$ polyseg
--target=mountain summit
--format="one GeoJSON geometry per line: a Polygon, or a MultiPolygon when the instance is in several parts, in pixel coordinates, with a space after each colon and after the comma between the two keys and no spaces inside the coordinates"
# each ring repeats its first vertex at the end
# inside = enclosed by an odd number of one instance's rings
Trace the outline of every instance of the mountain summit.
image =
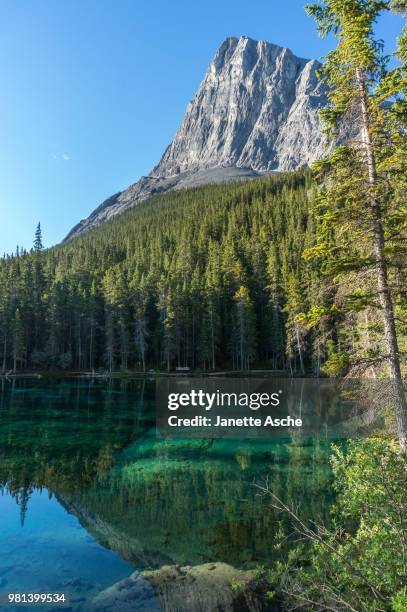
{"type": "Polygon", "coordinates": [[[183,120],[174,138],[157,167],[153,171],[154,175],[165,176],[219,166],[246,167],[257,171],[286,170],[312,162],[322,151],[318,109],[326,102],[315,72],[320,66],[318,62],[298,58],[289,50],[264,41],[256,41],[246,37],[227,39],[218,50],[195,96],[188,106],[183,120]]]}
{"type": "Polygon", "coordinates": [[[256,177],[264,173],[294,169],[311,163],[324,154],[324,138],[318,111],[327,103],[325,91],[316,74],[321,65],[317,61],[298,58],[290,50],[265,41],[256,41],[247,37],[236,38],[230,37],[223,42],[212,61],[196,94],[188,105],[183,119],[172,142],[165,151],[159,163],[150,174],[104,202],[87,218],[74,227],[67,240],[98,225],[112,216],[157,193],[201,184],[256,177]]]}

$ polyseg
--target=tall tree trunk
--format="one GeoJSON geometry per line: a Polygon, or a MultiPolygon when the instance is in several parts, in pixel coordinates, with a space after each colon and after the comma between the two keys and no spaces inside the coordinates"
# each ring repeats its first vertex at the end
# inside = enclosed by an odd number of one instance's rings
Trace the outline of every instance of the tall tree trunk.
{"type": "Polygon", "coordinates": [[[90,334],[89,355],[89,366],[92,371],[94,370],[94,352],[93,348],[94,342],[94,322],[93,315],[90,322],[90,334]]]}
{"type": "Polygon", "coordinates": [[[114,368],[114,325],[111,312],[110,311],[110,307],[106,304],[105,311],[106,333],[106,350],[108,370],[110,374],[114,368]]]}
{"type": "Polygon", "coordinates": [[[298,326],[299,325],[295,324],[295,332],[298,352],[300,364],[300,369],[302,374],[305,374],[302,352],[298,326]]]}
{"type": "Polygon", "coordinates": [[[3,352],[3,357],[2,368],[2,372],[5,373],[7,364],[7,336],[6,331],[4,335],[3,352]]]}
{"type": "Polygon", "coordinates": [[[78,369],[81,370],[82,368],[82,347],[81,326],[81,315],[79,312],[78,317],[78,329],[77,350],[77,357],[78,369]]]}
{"type": "Polygon", "coordinates": [[[212,369],[215,370],[215,346],[214,329],[214,325],[213,308],[211,305],[210,314],[210,321],[211,341],[211,353],[212,369]]]}
{"type": "Polygon", "coordinates": [[[387,264],[385,258],[385,245],[380,202],[374,193],[377,186],[377,172],[374,148],[370,132],[370,124],[367,97],[367,88],[365,79],[361,69],[356,69],[356,77],[359,89],[363,135],[362,140],[365,152],[369,184],[371,191],[371,196],[370,200],[373,216],[374,254],[377,285],[383,320],[387,358],[389,366],[389,373],[392,384],[398,435],[401,448],[407,450],[407,405],[401,372],[393,303],[389,288],[387,264]]]}

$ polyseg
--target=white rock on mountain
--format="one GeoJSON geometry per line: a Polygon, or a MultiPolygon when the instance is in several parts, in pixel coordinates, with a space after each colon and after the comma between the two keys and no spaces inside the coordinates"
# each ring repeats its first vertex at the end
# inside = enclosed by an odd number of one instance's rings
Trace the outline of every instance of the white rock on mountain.
{"type": "Polygon", "coordinates": [[[288,49],[263,41],[256,41],[246,37],[237,38],[229,37],[219,48],[196,94],[187,107],[185,115],[172,142],[166,150],[160,162],[147,177],[143,177],[124,191],[113,196],[104,202],[87,218],[74,227],[67,238],[71,238],[98,225],[113,216],[157,193],[202,184],[256,177],[264,173],[288,170],[307,165],[325,154],[325,139],[322,133],[319,110],[327,104],[326,93],[316,74],[320,66],[317,61],[298,58],[288,49]]]}

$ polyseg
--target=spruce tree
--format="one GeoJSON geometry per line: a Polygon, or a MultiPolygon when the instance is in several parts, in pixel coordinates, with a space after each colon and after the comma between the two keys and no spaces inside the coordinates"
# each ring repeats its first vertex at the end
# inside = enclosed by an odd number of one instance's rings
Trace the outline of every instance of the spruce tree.
{"type": "Polygon", "coordinates": [[[44,247],[43,248],[42,237],[42,233],[41,226],[40,222],[39,222],[36,228],[33,246],[34,246],[34,251],[38,253],[42,251],[44,247]]]}
{"type": "Polygon", "coordinates": [[[329,106],[322,113],[333,136],[341,132],[347,136],[347,144],[336,147],[331,155],[315,165],[316,175],[321,185],[317,205],[320,224],[319,243],[305,253],[308,257],[320,260],[325,272],[341,287],[343,309],[359,311],[371,306],[378,309],[383,327],[384,346],[381,354],[374,356],[378,362],[387,362],[391,384],[399,438],[402,448],[407,448],[407,407],[401,372],[395,313],[397,297],[392,281],[391,255],[400,256],[405,250],[405,215],[402,211],[403,201],[398,195],[396,179],[406,171],[405,159],[399,157],[405,141],[404,129],[395,116],[392,101],[401,95],[402,79],[390,78],[382,43],[375,38],[374,25],[381,12],[390,8],[391,2],[376,0],[325,0],[308,6],[306,11],[316,19],[320,34],[334,33],[338,41],[337,48],[328,54],[323,69],[323,77],[328,86],[329,106]]]}

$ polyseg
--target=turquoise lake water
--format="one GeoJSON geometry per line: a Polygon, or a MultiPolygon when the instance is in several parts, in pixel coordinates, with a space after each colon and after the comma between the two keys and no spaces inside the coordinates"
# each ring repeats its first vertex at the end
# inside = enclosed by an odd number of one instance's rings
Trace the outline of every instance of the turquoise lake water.
{"type": "Polygon", "coordinates": [[[155,382],[142,379],[130,382],[80,379],[48,382],[42,380],[21,379],[3,383],[0,398],[0,592],[66,592],[70,599],[69,610],[86,611],[97,594],[137,570],[160,568],[163,564],[195,565],[211,561],[223,561],[241,569],[271,564],[275,555],[272,544],[281,519],[266,498],[259,497],[254,485],[267,479],[280,498],[300,504],[304,516],[317,518],[326,517],[332,496],[329,462],[330,443],[325,441],[277,440],[160,440],[155,437],[155,382]]]}

